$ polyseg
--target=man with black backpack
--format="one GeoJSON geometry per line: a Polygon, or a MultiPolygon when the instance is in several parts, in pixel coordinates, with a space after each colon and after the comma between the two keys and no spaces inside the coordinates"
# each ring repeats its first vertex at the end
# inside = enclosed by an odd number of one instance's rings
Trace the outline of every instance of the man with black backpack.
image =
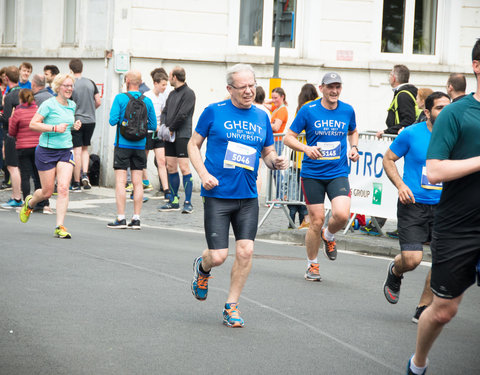
{"type": "Polygon", "coordinates": [[[126,93],[117,94],[112,105],[109,122],[111,126],[116,126],[115,148],[114,155],[114,163],[116,190],[117,217],[114,222],[107,224],[108,228],[117,229],[140,229],[140,215],[143,199],[142,174],[147,162],[145,151],[147,130],[157,130],[157,124],[155,112],[152,101],[139,92],[139,87],[142,82],[141,74],[137,71],[128,71],[125,76],[125,81],[127,89],[126,93]],[[131,175],[134,191],[134,213],[131,221],[127,227],[125,215],[126,194],[127,168],[131,168],[131,175]]]}

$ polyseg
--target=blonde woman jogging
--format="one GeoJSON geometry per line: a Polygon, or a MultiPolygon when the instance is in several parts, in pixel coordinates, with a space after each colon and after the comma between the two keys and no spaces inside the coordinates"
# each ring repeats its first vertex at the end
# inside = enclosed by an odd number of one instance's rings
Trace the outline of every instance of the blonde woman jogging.
{"type": "Polygon", "coordinates": [[[35,161],[39,174],[42,188],[36,190],[32,196],[27,196],[20,212],[20,219],[23,223],[27,222],[36,204],[50,197],[53,193],[56,179],[57,183],[56,228],[53,235],[58,238],[71,238],[71,235],[64,226],[64,222],[69,200],[69,187],[72,176],[73,168],[75,164],[72,149],[73,148],[71,130],[80,130],[81,124],[80,120],[75,121],[75,115],[76,103],[70,100],[73,91],[74,77],[69,74],[58,74],[53,82],[53,89],[58,95],[43,102],[29,125],[31,129],[42,133],[35,154],[35,161]]]}

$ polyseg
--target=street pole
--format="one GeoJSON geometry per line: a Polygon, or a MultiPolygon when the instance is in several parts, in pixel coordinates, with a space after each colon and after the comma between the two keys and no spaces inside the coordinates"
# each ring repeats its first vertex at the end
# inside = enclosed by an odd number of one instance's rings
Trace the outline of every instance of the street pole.
{"type": "Polygon", "coordinates": [[[280,29],[281,19],[283,12],[283,0],[277,0],[276,9],[276,15],[274,37],[274,46],[275,50],[274,55],[274,67],[273,76],[270,80],[270,84],[269,97],[271,97],[271,93],[273,89],[281,86],[281,80],[279,76],[279,70],[280,48],[280,29]]]}

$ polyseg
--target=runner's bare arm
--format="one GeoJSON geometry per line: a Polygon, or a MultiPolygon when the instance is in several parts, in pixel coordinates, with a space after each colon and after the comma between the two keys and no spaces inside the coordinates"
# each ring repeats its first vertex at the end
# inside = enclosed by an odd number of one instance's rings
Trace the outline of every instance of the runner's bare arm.
{"type": "Polygon", "coordinates": [[[305,144],[301,142],[297,139],[298,134],[289,129],[287,133],[284,138],[284,144],[292,149],[296,151],[304,152],[310,159],[317,159],[322,156],[320,150],[316,147],[312,147],[305,144]]]}
{"type": "Polygon", "coordinates": [[[415,199],[412,192],[408,186],[404,183],[401,177],[395,164],[396,161],[399,160],[399,157],[389,149],[385,153],[383,160],[383,166],[386,173],[391,182],[397,187],[398,191],[399,199],[402,204],[415,203],[415,199]]]}
{"type": "Polygon", "coordinates": [[[430,182],[434,184],[441,182],[449,181],[461,178],[470,174],[480,171],[480,156],[470,158],[461,160],[448,160],[430,159],[426,161],[427,171],[427,177],[430,182]]]}
{"type": "Polygon", "coordinates": [[[33,117],[30,123],[29,128],[35,131],[40,132],[54,132],[61,133],[65,132],[65,131],[68,126],[68,124],[64,123],[55,125],[51,125],[43,123],[44,119],[44,117],[38,113],[36,113],[33,117]]]}
{"type": "Polygon", "coordinates": [[[205,138],[200,135],[195,130],[192,136],[189,141],[187,146],[189,158],[192,164],[199,175],[202,181],[202,185],[206,190],[210,190],[219,184],[217,179],[209,173],[204,164],[201,154],[200,150],[205,138]]]}
{"type": "Polygon", "coordinates": [[[267,167],[273,170],[283,170],[287,169],[288,165],[288,161],[282,156],[278,156],[273,145],[272,146],[268,146],[263,149],[262,152],[262,157],[267,167]]]}
{"type": "Polygon", "coordinates": [[[347,134],[348,141],[351,147],[348,153],[348,155],[349,159],[355,162],[359,159],[360,156],[358,152],[358,143],[359,137],[357,129],[352,130],[354,131],[349,131],[347,134]]]}

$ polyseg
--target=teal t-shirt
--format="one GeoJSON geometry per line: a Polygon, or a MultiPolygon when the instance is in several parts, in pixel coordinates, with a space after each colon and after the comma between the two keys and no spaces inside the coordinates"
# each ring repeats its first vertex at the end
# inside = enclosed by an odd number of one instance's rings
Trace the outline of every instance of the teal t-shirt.
{"type": "Polygon", "coordinates": [[[45,132],[40,135],[39,144],[42,147],[54,149],[65,149],[73,147],[71,130],[75,121],[75,114],[76,106],[75,102],[71,100],[67,100],[67,106],[61,105],[55,97],[52,97],[42,103],[37,112],[44,117],[43,123],[47,125],[53,125],[55,126],[62,123],[67,123],[68,125],[64,133],[50,132],[45,132]]]}
{"type": "MultiPolygon", "coordinates": [[[[439,115],[434,126],[430,143],[427,154],[427,159],[450,160],[462,160],[480,156],[480,103],[471,94],[456,102],[445,107],[439,115]]],[[[444,236],[473,235],[480,235],[480,196],[479,192],[480,180],[480,172],[476,172],[458,179],[444,182],[440,202],[435,215],[434,231],[444,236]]]]}

